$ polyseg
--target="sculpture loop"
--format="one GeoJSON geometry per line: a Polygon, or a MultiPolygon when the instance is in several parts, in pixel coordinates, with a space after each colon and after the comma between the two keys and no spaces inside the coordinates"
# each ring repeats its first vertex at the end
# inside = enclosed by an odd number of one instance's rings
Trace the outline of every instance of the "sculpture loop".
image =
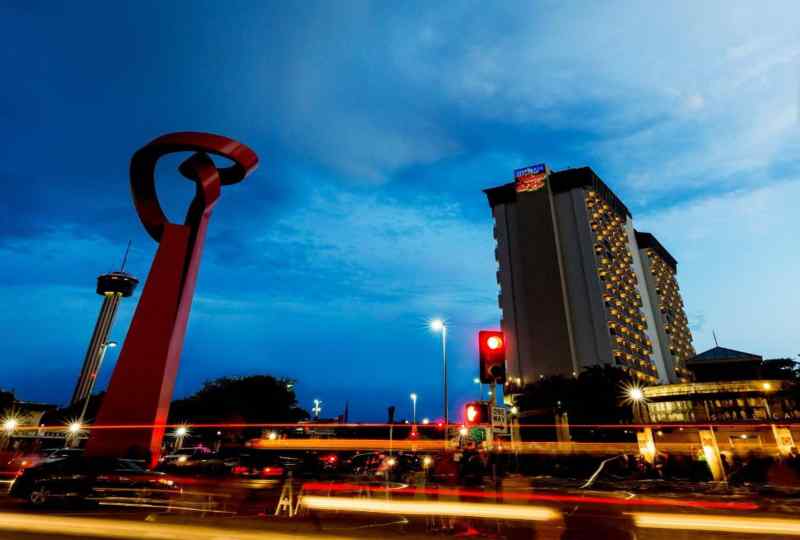
{"type": "Polygon", "coordinates": [[[177,132],[158,137],[136,152],[132,157],[130,166],[131,188],[135,206],[140,219],[146,230],[155,241],[160,241],[163,233],[164,227],[169,221],[159,203],[155,186],[155,168],[158,160],[167,154],[190,151],[196,152],[179,166],[179,171],[187,178],[197,183],[197,193],[187,213],[184,225],[193,225],[205,211],[211,208],[219,195],[221,185],[228,185],[240,182],[257,168],[258,158],[250,148],[243,144],[223,136],[196,132],[177,132]],[[232,160],[234,165],[218,169],[206,152],[232,160]]]}

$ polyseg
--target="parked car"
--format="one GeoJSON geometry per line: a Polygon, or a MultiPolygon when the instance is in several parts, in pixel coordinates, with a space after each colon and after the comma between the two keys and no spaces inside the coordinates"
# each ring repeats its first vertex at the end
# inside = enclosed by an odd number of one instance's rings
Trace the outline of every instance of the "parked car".
{"type": "Polygon", "coordinates": [[[295,471],[300,464],[300,460],[294,457],[281,455],[275,452],[269,451],[249,450],[241,453],[232,464],[231,471],[233,475],[241,477],[254,478],[280,479],[285,477],[291,471],[295,471]]]}
{"type": "Polygon", "coordinates": [[[80,456],[84,454],[84,450],[80,448],[57,448],[53,449],[44,450],[42,453],[44,459],[57,459],[75,456],[80,456]]]}
{"type": "Polygon", "coordinates": [[[149,471],[136,462],[126,459],[99,457],[70,456],[62,459],[46,460],[35,466],[25,469],[12,485],[9,494],[13,497],[26,500],[33,505],[38,506],[53,502],[74,501],[93,501],[105,498],[166,499],[181,492],[173,480],[162,473],[149,471]]]}
{"type": "Polygon", "coordinates": [[[368,452],[353,456],[349,461],[351,473],[358,481],[373,481],[377,480],[406,483],[411,481],[414,475],[428,466],[423,464],[423,459],[415,453],[398,452],[391,454],[384,452],[368,452]]]}
{"type": "Polygon", "coordinates": [[[16,452],[11,453],[7,452],[0,454],[0,478],[7,479],[11,479],[15,478],[21,474],[23,470],[37,465],[45,461],[62,458],[75,455],[82,455],[83,449],[67,448],[57,448],[55,449],[47,449],[36,452],[30,452],[26,453],[16,452]]]}
{"type": "Polygon", "coordinates": [[[223,471],[223,460],[209,448],[198,446],[200,447],[183,448],[161,457],[158,466],[159,470],[174,472],[200,472],[204,473],[211,472],[218,473],[223,471]]]}

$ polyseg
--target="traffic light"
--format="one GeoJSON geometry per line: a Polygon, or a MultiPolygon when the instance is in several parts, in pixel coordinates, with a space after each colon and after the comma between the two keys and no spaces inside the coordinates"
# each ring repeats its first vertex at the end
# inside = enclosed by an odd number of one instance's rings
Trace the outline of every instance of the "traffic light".
{"type": "Polygon", "coordinates": [[[480,381],[485,384],[496,383],[504,384],[506,377],[505,365],[506,353],[506,342],[505,337],[502,331],[490,331],[479,331],[478,337],[479,341],[480,375],[480,381]]]}
{"type": "Polygon", "coordinates": [[[473,426],[490,422],[489,412],[489,408],[486,402],[477,401],[475,402],[466,403],[464,410],[464,422],[465,426],[473,426]]]}

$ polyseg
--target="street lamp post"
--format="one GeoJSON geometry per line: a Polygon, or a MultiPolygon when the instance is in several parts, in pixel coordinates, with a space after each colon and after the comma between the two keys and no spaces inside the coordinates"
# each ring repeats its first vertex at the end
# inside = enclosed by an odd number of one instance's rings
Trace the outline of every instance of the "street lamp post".
{"type": "Polygon", "coordinates": [[[3,420],[2,428],[3,432],[2,435],[2,439],[0,442],[0,450],[5,450],[9,443],[14,432],[17,428],[20,422],[14,417],[9,417],[3,420]]]}
{"type": "Polygon", "coordinates": [[[416,393],[410,393],[410,398],[412,402],[412,424],[416,426],[416,407],[417,399],[418,397],[416,393]]]}
{"type": "Polygon", "coordinates": [[[446,437],[448,432],[449,424],[448,399],[448,383],[447,362],[446,345],[447,327],[442,319],[436,319],[430,322],[430,328],[434,331],[441,332],[442,338],[442,350],[443,372],[443,401],[445,431],[446,437]]]}
{"type": "Polygon", "coordinates": [[[108,348],[113,348],[117,346],[116,341],[107,341],[101,345],[100,358],[99,358],[96,371],[91,376],[90,387],[84,402],[82,410],[77,422],[81,426],[85,421],[85,417],[88,407],[97,379],[104,357],[108,348]]]}
{"type": "Polygon", "coordinates": [[[477,377],[473,379],[473,382],[479,386],[479,400],[483,400],[482,384],[479,378],[477,378],[477,377]]]}
{"type": "Polygon", "coordinates": [[[646,422],[650,421],[641,413],[644,407],[646,411],[646,400],[642,389],[637,385],[633,384],[626,388],[626,401],[630,403],[633,409],[634,417],[634,421],[638,423],[646,422]]]}
{"type": "Polygon", "coordinates": [[[772,390],[772,386],[770,382],[766,382],[762,384],[762,388],[764,392],[764,398],[763,398],[766,415],[769,422],[772,423],[774,422],[769,402],[769,398],[768,393],[772,390]]]}
{"type": "Polygon", "coordinates": [[[182,448],[185,438],[188,434],[188,428],[182,425],[176,428],[175,433],[175,449],[178,450],[182,448]]]}
{"type": "Polygon", "coordinates": [[[65,438],[65,448],[72,447],[76,447],[79,445],[80,435],[82,428],[80,421],[73,421],[68,424],[67,429],[67,435],[65,438]]]}
{"type": "Polygon", "coordinates": [[[314,406],[312,409],[313,414],[314,414],[316,419],[319,419],[319,416],[321,412],[321,407],[322,401],[318,399],[313,399],[314,406]]]}

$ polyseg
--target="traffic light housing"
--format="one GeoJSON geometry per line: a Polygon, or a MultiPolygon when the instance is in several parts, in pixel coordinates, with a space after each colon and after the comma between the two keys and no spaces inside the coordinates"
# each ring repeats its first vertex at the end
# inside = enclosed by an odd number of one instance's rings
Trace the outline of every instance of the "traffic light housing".
{"type": "Polygon", "coordinates": [[[491,422],[489,407],[488,402],[478,401],[466,403],[464,410],[464,426],[474,426],[491,422]]]}
{"type": "Polygon", "coordinates": [[[505,367],[506,353],[506,340],[502,331],[479,331],[478,337],[479,343],[480,373],[480,381],[485,384],[498,383],[503,384],[506,379],[506,371],[505,367]]]}

